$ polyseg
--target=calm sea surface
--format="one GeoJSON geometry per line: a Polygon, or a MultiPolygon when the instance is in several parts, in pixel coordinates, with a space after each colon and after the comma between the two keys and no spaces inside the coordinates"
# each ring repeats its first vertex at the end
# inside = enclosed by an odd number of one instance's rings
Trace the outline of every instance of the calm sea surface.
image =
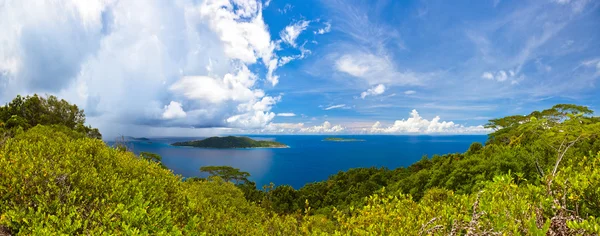
{"type": "Polygon", "coordinates": [[[386,167],[391,169],[403,166],[407,166],[419,160],[424,155],[442,154],[466,151],[472,142],[485,142],[487,136],[483,135],[437,136],[339,136],[346,138],[363,139],[365,142],[329,142],[321,140],[330,136],[302,135],[265,135],[263,136],[249,136],[255,139],[262,140],[274,140],[289,145],[291,148],[273,149],[210,149],[169,146],[172,142],[194,140],[190,138],[153,138],[149,141],[132,141],[128,143],[135,153],[146,151],[156,153],[162,156],[164,164],[176,173],[186,177],[203,176],[199,171],[200,166],[217,165],[224,165],[236,167],[251,174],[251,180],[256,182],[259,188],[272,182],[276,185],[288,184],[297,189],[308,183],[327,179],[330,175],[356,167],[386,167]]]}

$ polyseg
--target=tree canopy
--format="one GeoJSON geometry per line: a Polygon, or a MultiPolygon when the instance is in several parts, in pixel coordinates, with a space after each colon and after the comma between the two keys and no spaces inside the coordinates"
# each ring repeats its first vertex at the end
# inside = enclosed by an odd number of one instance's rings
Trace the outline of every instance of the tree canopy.
{"type": "Polygon", "coordinates": [[[0,107],[0,128],[8,130],[16,129],[20,128],[24,130],[40,125],[60,125],[84,134],[93,138],[101,139],[101,133],[96,129],[85,125],[85,115],[83,110],[78,108],[77,105],[71,104],[64,100],[51,95],[46,97],[39,96],[36,94],[27,97],[18,96],[10,102],[4,106],[0,107]]]}
{"type": "Polygon", "coordinates": [[[236,183],[243,182],[241,183],[248,182],[248,177],[251,175],[247,172],[244,172],[237,168],[235,168],[228,166],[204,166],[200,168],[200,172],[205,172],[212,176],[217,176],[226,181],[235,181],[236,183]]]}

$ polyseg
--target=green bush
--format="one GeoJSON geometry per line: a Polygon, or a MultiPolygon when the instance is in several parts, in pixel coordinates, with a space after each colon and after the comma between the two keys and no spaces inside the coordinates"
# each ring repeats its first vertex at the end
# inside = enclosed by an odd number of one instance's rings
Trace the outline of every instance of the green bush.
{"type": "Polygon", "coordinates": [[[102,234],[161,234],[166,235],[189,234],[193,235],[203,232],[211,234],[248,234],[252,235],[299,230],[294,218],[274,217],[263,209],[246,201],[242,192],[232,184],[220,180],[206,181],[184,181],[169,170],[161,168],[159,164],[141,159],[130,152],[124,152],[108,147],[100,140],[75,137],[78,132],[44,126],[37,126],[8,140],[0,150],[0,224],[15,233],[28,235],[83,234],[97,235],[102,234]]]}

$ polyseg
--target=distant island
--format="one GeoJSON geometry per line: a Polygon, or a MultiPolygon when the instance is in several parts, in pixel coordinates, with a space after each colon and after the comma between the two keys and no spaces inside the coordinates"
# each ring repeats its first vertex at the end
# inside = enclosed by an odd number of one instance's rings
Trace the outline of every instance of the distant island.
{"type": "Polygon", "coordinates": [[[136,141],[150,141],[150,139],[148,138],[142,137],[138,137],[140,138],[130,136],[126,136],[123,138],[136,141]]]}
{"type": "Polygon", "coordinates": [[[220,148],[224,149],[229,148],[287,148],[288,146],[284,144],[278,142],[272,141],[259,141],[246,137],[242,137],[229,136],[225,137],[212,137],[201,140],[197,140],[184,142],[177,142],[170,145],[177,146],[188,146],[202,148],[220,148]]]}
{"type": "Polygon", "coordinates": [[[333,137],[330,137],[326,138],[323,141],[341,142],[359,142],[366,141],[363,139],[359,139],[343,138],[333,137]]]}

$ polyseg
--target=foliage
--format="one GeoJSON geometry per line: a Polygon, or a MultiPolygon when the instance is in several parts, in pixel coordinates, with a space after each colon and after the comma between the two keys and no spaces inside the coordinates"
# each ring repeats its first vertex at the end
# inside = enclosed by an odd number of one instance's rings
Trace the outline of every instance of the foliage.
{"type": "Polygon", "coordinates": [[[171,144],[174,146],[188,146],[204,148],[247,148],[270,147],[287,147],[286,145],[273,141],[257,141],[247,137],[242,137],[229,136],[225,137],[212,137],[201,140],[190,141],[186,142],[178,142],[171,144]]]}
{"type": "Polygon", "coordinates": [[[0,107],[0,123],[6,131],[13,131],[19,127],[25,130],[34,127],[39,124],[44,125],[60,125],[87,135],[89,137],[101,139],[101,135],[98,130],[89,126],[85,126],[85,118],[84,111],[78,108],[77,105],[71,104],[64,100],[60,100],[54,96],[48,96],[45,98],[36,94],[26,97],[18,96],[9,103],[0,107]]]}
{"type": "Polygon", "coordinates": [[[162,163],[162,157],[159,155],[155,153],[147,152],[140,152],[139,157],[145,160],[146,160],[158,163],[160,167],[164,168],[165,169],[169,169],[163,164],[162,163]]]}
{"type": "Polygon", "coordinates": [[[158,163],[142,160],[130,152],[123,152],[106,146],[102,141],[88,138],[73,139],[71,130],[58,130],[51,127],[37,126],[12,138],[0,150],[0,226],[13,234],[36,235],[74,234],[109,235],[119,234],[166,235],[195,235],[203,233],[222,235],[260,235],[280,233],[288,235],[299,233],[298,223],[294,218],[274,216],[263,209],[246,201],[242,192],[232,184],[216,179],[209,181],[181,181],[181,177],[174,175],[168,170],[161,168],[158,163]]]}
{"type": "Polygon", "coordinates": [[[183,179],[161,166],[161,156],[151,153],[141,153],[138,157],[124,148],[112,148],[64,121],[55,122],[43,115],[22,115],[37,112],[44,113],[34,98],[27,106],[23,105],[27,99],[22,99],[0,109],[0,130],[10,130],[10,135],[0,139],[0,176],[0,234],[46,235],[69,234],[109,235],[118,234],[171,235],[501,235],[600,235],[600,119],[588,116],[591,111],[585,107],[561,104],[549,109],[522,117],[518,116],[491,120],[489,126],[497,129],[484,146],[475,142],[466,152],[426,157],[409,166],[391,170],[384,168],[356,168],[330,176],[327,180],[308,184],[297,190],[287,185],[269,185],[260,190],[249,179],[249,173],[228,166],[209,166],[200,168],[212,177],[183,179]],[[14,107],[27,107],[25,113],[13,114],[14,107]]]}
{"type": "Polygon", "coordinates": [[[240,181],[244,182],[248,182],[247,178],[251,175],[247,172],[244,172],[237,168],[235,168],[228,166],[204,166],[200,168],[200,172],[205,172],[211,175],[212,176],[217,176],[226,181],[234,181],[237,183],[241,182],[240,181]]]}

